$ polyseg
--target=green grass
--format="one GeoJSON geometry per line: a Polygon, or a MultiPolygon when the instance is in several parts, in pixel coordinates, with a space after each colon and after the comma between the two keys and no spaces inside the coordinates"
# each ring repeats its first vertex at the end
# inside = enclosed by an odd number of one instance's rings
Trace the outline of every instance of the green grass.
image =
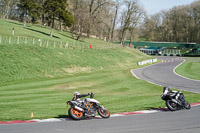
{"type": "MultiPolygon", "coordinates": [[[[79,49],[64,49],[48,47],[48,48],[42,46],[27,44],[0,44],[0,115],[0,121],[19,120],[25,120],[29,119],[32,111],[34,114],[34,119],[39,118],[62,117],[66,117],[67,114],[66,101],[71,100],[73,96],[73,92],[78,91],[82,93],[94,92],[95,98],[103,104],[111,113],[132,111],[139,110],[148,109],[165,106],[164,101],[160,100],[160,95],[162,92],[162,87],[151,84],[141,80],[136,79],[131,73],[130,70],[139,67],[136,62],[152,58],[134,49],[118,46],[111,49],[84,49],[83,51],[79,49]]],[[[56,30],[54,35],[59,38],[51,38],[45,33],[49,33],[50,29],[42,27],[29,25],[33,30],[28,30],[20,23],[11,21],[0,20],[1,35],[9,36],[11,27],[15,27],[17,36],[37,38],[41,37],[45,39],[51,39],[57,41],[69,41],[71,34],[68,32],[60,32],[56,30]]],[[[84,39],[83,43],[88,44],[92,43],[98,47],[104,47],[112,45],[98,39],[84,39]]],[[[200,102],[200,94],[184,92],[189,103],[196,102],[200,102]]]]}
{"type": "Polygon", "coordinates": [[[33,42],[32,38],[36,39],[34,41],[35,44],[39,44],[39,39],[42,40],[42,46],[46,48],[46,44],[48,40],[49,41],[51,46],[49,47],[54,47],[52,46],[55,40],[56,44],[56,47],[60,47],[60,43],[62,42],[64,46],[68,41],[69,47],[79,49],[85,48],[89,48],[89,45],[93,45],[93,48],[96,49],[103,49],[113,47],[117,47],[119,46],[97,39],[93,38],[87,39],[89,38],[83,37],[79,40],[81,41],[76,41],[73,36],[70,32],[66,31],[61,32],[61,31],[54,29],[53,35],[55,36],[51,37],[49,36],[50,32],[50,28],[37,25],[31,25],[29,24],[25,27],[23,27],[23,23],[20,23],[16,21],[8,20],[7,21],[0,19],[0,29],[1,27],[0,33],[0,37],[2,37],[2,43],[4,43],[4,42],[8,44],[9,40],[9,37],[11,37],[11,43],[13,43],[17,44],[17,40],[19,37],[19,42],[22,43],[22,42],[25,43],[25,38],[27,39],[27,43],[30,44],[34,43],[33,42]],[[13,27],[15,30],[15,34],[16,35],[12,36],[12,31],[13,27]]]}
{"type": "Polygon", "coordinates": [[[186,61],[180,66],[176,69],[176,72],[181,75],[185,77],[192,78],[190,79],[200,80],[200,58],[195,58],[191,59],[186,59],[186,61]]]}

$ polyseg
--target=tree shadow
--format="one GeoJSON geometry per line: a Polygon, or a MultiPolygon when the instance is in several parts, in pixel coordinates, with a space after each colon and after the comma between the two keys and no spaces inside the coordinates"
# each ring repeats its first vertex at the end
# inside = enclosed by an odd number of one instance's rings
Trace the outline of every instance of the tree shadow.
{"type": "MultiPolygon", "coordinates": [[[[67,37],[73,40],[74,40],[74,37],[71,35],[67,35],[62,33],[58,33],[61,35],[65,37],[67,37]]],[[[78,39],[80,40],[75,40],[83,43],[86,41],[82,40],[78,39]]]]}
{"type": "MultiPolygon", "coordinates": [[[[24,28],[28,30],[29,30],[43,34],[49,36],[49,34],[44,32],[33,29],[25,27],[24,28]]],[[[53,35],[54,38],[58,38],[61,39],[59,37],[53,35]]]]}
{"type": "Polygon", "coordinates": [[[15,24],[18,25],[22,26],[24,25],[16,22],[6,21],[9,23],[15,24]]]}
{"type": "Polygon", "coordinates": [[[65,37],[71,38],[73,40],[74,39],[73,36],[62,34],[64,33],[58,33],[61,35],[65,37]]]}

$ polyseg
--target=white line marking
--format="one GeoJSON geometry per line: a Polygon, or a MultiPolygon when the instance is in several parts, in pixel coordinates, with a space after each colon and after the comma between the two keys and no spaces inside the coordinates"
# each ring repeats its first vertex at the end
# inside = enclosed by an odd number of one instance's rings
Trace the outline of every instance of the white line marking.
{"type": "MultiPolygon", "coordinates": [[[[152,84],[157,85],[162,87],[164,85],[162,85],[155,83],[152,82],[147,80],[144,80],[136,76],[134,72],[133,74],[133,70],[137,70],[136,69],[132,69],[131,71],[132,75],[136,77],[138,79],[148,82],[152,84]]],[[[180,75],[176,74],[175,69],[183,63],[184,62],[181,63],[174,68],[173,70],[174,74],[175,74],[186,79],[189,79],[180,75]]],[[[198,93],[200,92],[196,92],[182,89],[178,89],[179,90],[186,91],[187,92],[198,93]]],[[[159,64],[159,63],[155,63],[157,64],[154,64],[140,68],[136,68],[139,69],[140,69],[154,65],[159,64]]],[[[188,80],[199,81],[200,81],[200,80],[196,80],[190,79],[188,80]]],[[[181,59],[183,58],[178,58],[181,59]]],[[[184,58],[183,60],[185,61],[184,58]]],[[[161,63],[163,62],[159,62],[161,63]]]]}

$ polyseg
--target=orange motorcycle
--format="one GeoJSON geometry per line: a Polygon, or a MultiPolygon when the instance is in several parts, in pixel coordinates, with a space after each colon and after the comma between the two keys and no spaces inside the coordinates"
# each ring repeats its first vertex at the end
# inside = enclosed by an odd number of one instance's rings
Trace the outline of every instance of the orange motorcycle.
{"type": "Polygon", "coordinates": [[[67,105],[68,104],[71,106],[68,111],[69,117],[70,117],[75,120],[80,120],[86,117],[95,117],[97,113],[96,113],[97,111],[99,115],[103,118],[109,118],[110,116],[110,112],[104,107],[100,105],[100,102],[95,99],[93,99],[94,95],[95,94],[91,93],[90,98],[80,99],[69,101],[67,101],[67,105]]]}

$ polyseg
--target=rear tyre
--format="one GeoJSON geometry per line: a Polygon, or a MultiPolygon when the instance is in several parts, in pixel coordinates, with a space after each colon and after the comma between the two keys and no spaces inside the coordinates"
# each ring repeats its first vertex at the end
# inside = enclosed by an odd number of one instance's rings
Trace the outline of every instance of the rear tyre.
{"type": "Polygon", "coordinates": [[[186,100],[185,103],[185,107],[186,109],[190,109],[191,107],[191,106],[186,100]]]}
{"type": "Polygon", "coordinates": [[[75,120],[79,120],[83,119],[84,115],[82,114],[84,113],[74,108],[70,108],[68,111],[69,116],[73,119],[75,120]]]}
{"type": "Polygon", "coordinates": [[[174,111],[178,109],[177,104],[174,102],[170,100],[167,100],[166,103],[167,108],[171,111],[174,111]]]}
{"type": "Polygon", "coordinates": [[[110,112],[105,108],[101,106],[100,106],[98,110],[97,111],[99,115],[103,118],[109,118],[110,116],[110,112]]]}

